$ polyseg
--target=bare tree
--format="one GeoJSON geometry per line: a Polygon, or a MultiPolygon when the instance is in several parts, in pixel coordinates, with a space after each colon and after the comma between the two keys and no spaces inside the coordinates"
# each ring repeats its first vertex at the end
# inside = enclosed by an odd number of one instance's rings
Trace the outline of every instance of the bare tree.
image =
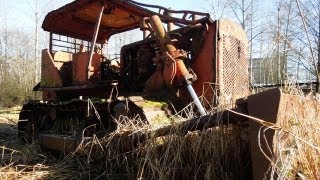
{"type": "MultiPolygon", "coordinates": [[[[302,79],[305,81],[317,81],[317,86],[316,88],[319,93],[319,83],[320,75],[319,69],[320,64],[319,59],[320,26],[320,0],[310,1],[305,1],[301,2],[298,0],[288,0],[283,2],[286,9],[285,14],[281,15],[282,17],[286,17],[283,23],[284,28],[282,29],[281,34],[283,46],[283,58],[287,58],[285,60],[287,65],[296,64],[295,73],[294,73],[297,80],[302,79]]],[[[286,67],[281,67],[285,73],[291,70],[286,67]]]]}
{"type": "Polygon", "coordinates": [[[40,27],[44,14],[56,7],[52,6],[58,1],[47,1],[47,2],[36,0],[25,0],[25,3],[29,5],[30,9],[28,10],[24,9],[19,11],[21,17],[21,14],[26,15],[35,21],[34,31],[31,32],[24,28],[24,29],[17,27],[10,18],[15,18],[14,16],[8,13],[8,9],[15,9],[14,4],[10,4],[10,8],[8,4],[4,1],[0,1],[0,5],[4,8],[0,12],[0,106],[7,104],[14,105],[18,103],[22,103],[25,98],[32,95],[32,89],[36,82],[39,70],[39,51],[41,39],[44,37],[40,27]]]}
{"type": "MultiPolygon", "coordinates": [[[[64,4],[68,2],[70,2],[70,0],[51,1],[49,0],[42,1],[36,0],[25,0],[29,7],[31,13],[27,12],[24,11],[24,13],[31,17],[34,23],[34,29],[33,38],[34,42],[33,47],[34,47],[33,51],[34,61],[35,61],[34,66],[33,84],[35,85],[39,79],[40,75],[40,46],[40,42],[42,42],[44,37],[46,37],[40,29],[40,24],[45,16],[47,12],[48,12],[54,8],[55,8],[55,5],[63,3],[64,4]]],[[[35,99],[35,95],[34,93],[34,97],[35,99]]]]}
{"type": "Polygon", "coordinates": [[[299,13],[303,23],[304,30],[306,34],[306,39],[303,40],[308,44],[310,51],[310,57],[313,67],[314,70],[312,74],[317,77],[316,78],[317,83],[316,90],[318,92],[320,92],[320,88],[319,84],[320,80],[320,0],[308,1],[306,1],[302,4],[300,9],[300,4],[298,0],[296,0],[297,5],[299,9],[299,13]]]}
{"type": "Polygon", "coordinates": [[[207,11],[209,11],[209,12],[213,18],[214,19],[220,19],[225,16],[228,12],[225,12],[229,10],[230,6],[229,0],[214,0],[216,1],[210,0],[205,0],[206,4],[208,4],[209,5],[207,11]]]}

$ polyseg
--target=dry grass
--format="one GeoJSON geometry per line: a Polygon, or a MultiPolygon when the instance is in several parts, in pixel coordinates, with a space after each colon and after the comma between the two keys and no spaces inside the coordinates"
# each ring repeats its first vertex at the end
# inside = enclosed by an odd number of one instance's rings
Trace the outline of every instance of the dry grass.
{"type": "Polygon", "coordinates": [[[278,124],[283,128],[276,131],[277,135],[276,148],[272,158],[275,165],[272,169],[279,174],[279,179],[320,179],[320,107],[319,97],[310,94],[306,96],[297,96],[298,102],[294,101],[300,106],[296,107],[287,105],[287,112],[282,117],[284,121],[283,121],[278,124]]]}
{"type": "Polygon", "coordinates": [[[156,137],[152,136],[139,141],[139,138],[130,138],[130,134],[137,133],[133,129],[129,130],[118,129],[117,131],[102,139],[96,140],[79,149],[81,155],[85,154],[87,156],[77,156],[77,158],[81,158],[86,160],[80,165],[86,170],[91,169],[91,176],[96,177],[103,177],[109,179],[119,178],[140,179],[192,179],[196,178],[207,179],[219,179],[223,177],[226,179],[247,179],[250,171],[250,160],[248,150],[248,144],[245,130],[241,128],[229,125],[231,126],[222,126],[201,131],[190,132],[184,135],[179,133],[171,135],[156,137]]]}
{"type": "Polygon", "coordinates": [[[18,140],[17,135],[17,130],[16,125],[21,107],[16,107],[4,110],[0,110],[0,179],[8,179],[12,180],[21,179],[25,180],[34,179],[79,179],[75,177],[79,177],[78,173],[72,170],[72,163],[67,163],[58,158],[53,158],[50,154],[44,153],[36,143],[32,144],[25,144],[18,140]]]}
{"type": "MultiPolygon", "coordinates": [[[[49,154],[43,152],[36,144],[28,145],[21,145],[16,138],[16,130],[12,119],[5,123],[6,127],[0,127],[1,133],[4,132],[8,135],[0,135],[0,149],[2,153],[0,171],[0,179],[123,179],[193,179],[197,178],[204,179],[251,179],[251,167],[248,136],[248,128],[231,125],[224,125],[200,131],[195,131],[182,134],[179,128],[174,129],[175,133],[158,137],[151,133],[162,126],[151,127],[143,124],[120,123],[116,131],[99,139],[94,136],[92,141],[86,144],[81,144],[76,152],[62,158],[53,157],[49,154]],[[148,134],[147,138],[144,134],[148,134]]],[[[319,97],[301,95],[300,91],[291,91],[300,96],[300,102],[304,108],[303,118],[293,115],[281,124],[281,128],[275,128],[267,124],[262,131],[267,131],[271,129],[276,129],[279,138],[276,142],[276,148],[272,157],[267,157],[274,163],[270,169],[281,179],[320,179],[320,142],[319,137],[320,133],[319,108],[315,111],[304,103],[312,101],[314,105],[319,104],[319,97]]],[[[195,114],[190,106],[180,114],[189,114],[191,119],[195,114]]],[[[175,119],[183,119],[175,115],[175,119]]],[[[261,143],[265,140],[260,136],[261,143]]]]}
{"type": "Polygon", "coordinates": [[[14,107],[9,109],[0,109],[0,123],[15,124],[16,124],[16,122],[18,118],[21,107],[19,106],[14,107]]]}

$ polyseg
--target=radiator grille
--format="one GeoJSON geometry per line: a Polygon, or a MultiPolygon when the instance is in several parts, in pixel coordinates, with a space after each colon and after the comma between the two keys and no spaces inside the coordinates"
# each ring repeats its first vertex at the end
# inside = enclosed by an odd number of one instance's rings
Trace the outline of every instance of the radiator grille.
{"type": "Polygon", "coordinates": [[[233,97],[237,98],[247,96],[249,92],[249,85],[248,62],[248,51],[246,45],[242,42],[231,35],[223,34],[222,37],[222,46],[223,54],[222,59],[220,59],[222,66],[222,72],[220,69],[220,75],[222,78],[222,82],[220,82],[220,95],[233,97]]]}

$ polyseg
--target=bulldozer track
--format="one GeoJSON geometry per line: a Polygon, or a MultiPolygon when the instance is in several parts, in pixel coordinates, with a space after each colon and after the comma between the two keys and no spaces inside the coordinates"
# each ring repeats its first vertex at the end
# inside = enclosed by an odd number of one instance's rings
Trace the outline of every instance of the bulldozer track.
{"type": "MultiPolygon", "coordinates": [[[[83,122],[80,123],[88,123],[88,121],[96,122],[96,119],[91,111],[93,110],[88,105],[88,100],[72,100],[72,101],[56,103],[52,102],[33,101],[28,103],[24,105],[20,113],[19,118],[18,125],[19,137],[28,142],[33,141],[40,132],[49,132],[55,123],[65,121],[72,119],[76,119],[83,122]]],[[[111,119],[110,114],[110,104],[113,103],[99,101],[101,102],[92,102],[96,110],[103,119],[111,119]]],[[[84,126],[81,128],[85,128],[84,126]]]]}

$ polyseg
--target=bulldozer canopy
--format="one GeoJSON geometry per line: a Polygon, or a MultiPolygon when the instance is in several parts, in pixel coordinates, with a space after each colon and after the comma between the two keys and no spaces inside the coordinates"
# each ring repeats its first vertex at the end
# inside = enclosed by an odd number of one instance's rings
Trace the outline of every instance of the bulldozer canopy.
{"type": "Polygon", "coordinates": [[[103,43],[107,39],[114,34],[133,29],[138,28],[143,17],[150,17],[156,13],[125,0],[76,0],[62,7],[47,14],[44,20],[42,27],[45,31],[48,31],[53,33],[84,40],[91,41],[92,37],[94,33],[95,25],[102,6],[105,6],[102,18],[99,32],[97,42],[103,43]]]}
{"type": "Polygon", "coordinates": [[[211,18],[208,13],[204,13],[192,11],[184,11],[186,10],[176,11],[159,6],[140,3],[130,0],[76,0],[58,9],[48,13],[44,20],[42,27],[45,31],[78,39],[89,41],[91,41],[95,28],[96,23],[98,20],[98,16],[103,6],[104,8],[97,40],[98,43],[102,43],[112,35],[133,29],[138,28],[143,17],[150,17],[153,15],[157,15],[161,17],[162,21],[166,23],[170,22],[174,22],[181,25],[195,24],[203,21],[207,21],[211,18]],[[165,11],[173,13],[177,15],[179,14],[183,17],[173,17],[166,15],[165,11]],[[197,20],[188,20],[187,17],[195,17],[200,16],[201,18],[197,20]],[[157,9],[157,11],[152,11],[148,9],[157,9]]]}

